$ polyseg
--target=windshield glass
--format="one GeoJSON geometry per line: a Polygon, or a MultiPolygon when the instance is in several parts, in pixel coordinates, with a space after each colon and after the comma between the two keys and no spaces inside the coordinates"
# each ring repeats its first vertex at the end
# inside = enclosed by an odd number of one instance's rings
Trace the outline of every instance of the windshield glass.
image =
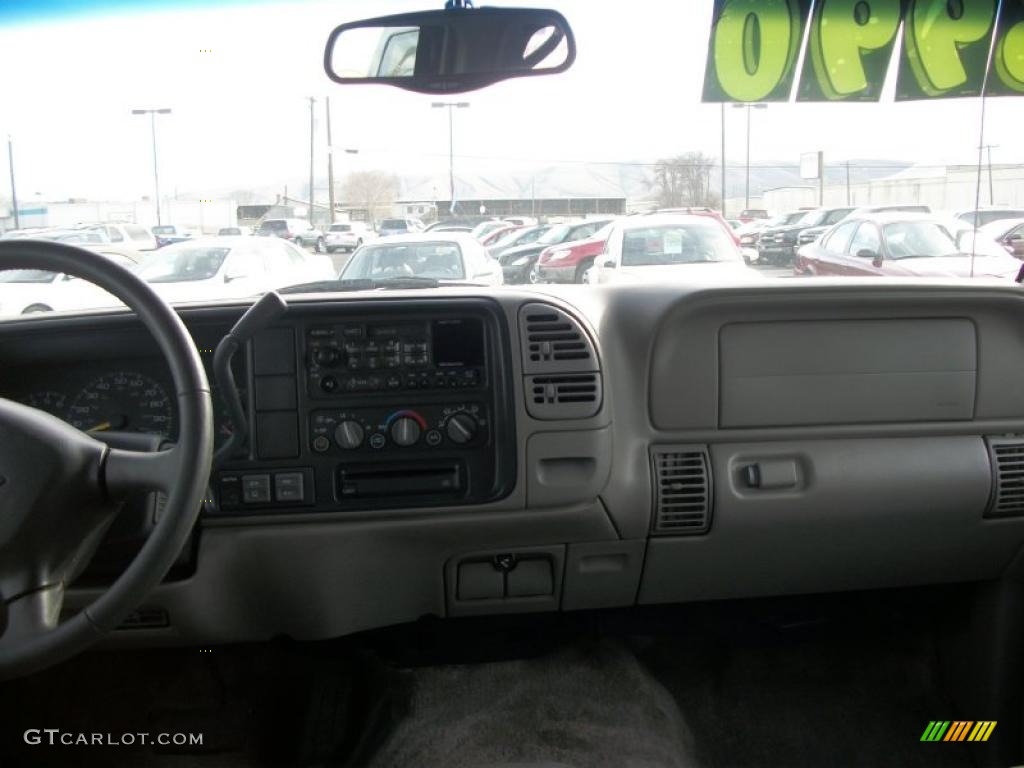
{"type": "Polygon", "coordinates": [[[0,282],[7,283],[48,283],[53,281],[57,275],[56,273],[41,270],[25,269],[0,271],[0,282]]]}
{"type": "Polygon", "coordinates": [[[626,229],[623,234],[622,251],[622,266],[647,266],[742,261],[731,239],[721,226],[716,225],[688,224],[626,229]]]}
{"type": "Polygon", "coordinates": [[[960,254],[956,242],[945,228],[935,222],[900,222],[884,225],[883,232],[890,257],[895,259],[953,256],[960,254]]]}
{"type": "MultiPolygon", "coordinates": [[[[575,285],[571,290],[590,291],[600,260],[584,247],[549,264],[543,250],[606,235],[605,222],[649,214],[709,217],[742,249],[744,275],[775,280],[852,276],[803,262],[847,215],[914,211],[972,228],[1021,216],[1024,206],[1023,99],[1019,85],[1006,85],[1015,58],[992,68],[984,121],[977,83],[938,87],[926,74],[977,77],[990,38],[949,43],[931,64],[913,61],[906,22],[917,0],[874,14],[865,2],[821,25],[825,3],[739,0],[639,0],[637,34],[626,35],[616,4],[558,0],[543,4],[564,15],[574,32],[578,56],[561,74],[510,80],[437,96],[384,85],[338,85],[324,71],[324,43],[338,25],[438,6],[416,0],[308,0],[112,2],[77,0],[72,3],[16,2],[0,14],[0,64],[6,73],[0,111],[0,235],[6,242],[32,237],[120,254],[136,264],[147,281],[205,281],[226,267],[211,237],[281,238],[305,252],[290,266],[267,261],[246,280],[209,281],[201,300],[257,295],[364,267],[351,251],[409,233],[471,234],[495,262],[493,274],[471,253],[461,272],[488,275],[482,294],[517,286],[575,285]],[[178,240],[214,248],[176,256],[163,252],[178,240]],[[870,29],[850,25],[844,15],[870,16],[870,29]],[[41,49],[60,53],[40,61],[41,49]]],[[[355,73],[415,74],[426,37],[403,23],[384,35],[367,35],[367,57],[338,62],[355,73]]],[[[1020,26],[1015,3],[981,3],[969,23],[1001,29],[991,48],[997,60],[1004,35],[1020,26]]],[[[968,252],[1022,257],[1024,246],[1002,243],[995,228],[958,241],[968,252]]],[[[0,322],[20,314],[24,304],[0,300],[0,322]]],[[[31,302],[38,312],[56,306],[45,289],[31,302]]],[[[960,4],[936,2],[937,14],[956,14],[960,4]]],[[[172,303],[187,292],[166,290],[161,294],[172,303]]],[[[491,0],[488,5],[516,8],[515,0],[491,0]]],[[[30,271],[0,278],[25,283],[30,271]]],[[[405,267],[417,274],[424,265],[412,258],[405,267]]],[[[922,252],[942,250],[932,237],[922,252]]]]}
{"type": "Polygon", "coordinates": [[[441,279],[463,279],[465,275],[460,247],[454,243],[432,242],[425,243],[366,246],[357,251],[340,275],[341,279],[365,279],[382,280],[413,277],[441,279]]]}
{"type": "Polygon", "coordinates": [[[226,247],[169,246],[148,259],[146,263],[137,270],[137,274],[147,282],[156,283],[183,282],[205,280],[215,276],[219,271],[230,250],[226,247]]]}

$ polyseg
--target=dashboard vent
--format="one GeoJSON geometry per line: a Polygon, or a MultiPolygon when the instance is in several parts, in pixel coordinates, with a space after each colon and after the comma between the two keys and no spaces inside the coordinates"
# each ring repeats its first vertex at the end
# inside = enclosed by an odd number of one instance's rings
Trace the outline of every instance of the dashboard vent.
{"type": "Polygon", "coordinates": [[[986,516],[991,517],[1003,517],[1024,516],[1024,440],[988,439],[994,474],[993,493],[986,516]]]}
{"type": "Polygon", "coordinates": [[[526,376],[527,406],[534,418],[546,419],[573,418],[584,418],[594,415],[600,406],[601,398],[601,382],[598,373],[541,376],[526,376]]]}
{"type": "Polygon", "coordinates": [[[526,305],[520,310],[520,324],[524,369],[525,373],[559,373],[597,370],[596,353],[590,340],[575,318],[558,308],[548,305],[535,303],[526,305]]]}
{"type": "Polygon", "coordinates": [[[527,410],[533,418],[548,420],[589,418],[597,414],[602,404],[602,382],[596,350],[591,339],[578,320],[562,309],[544,303],[529,303],[520,308],[519,321],[527,410]]]}
{"type": "Polygon", "coordinates": [[[676,536],[703,534],[709,530],[711,521],[712,491],[710,464],[706,448],[702,446],[660,446],[652,449],[651,455],[654,478],[654,510],[651,534],[676,536]]]}

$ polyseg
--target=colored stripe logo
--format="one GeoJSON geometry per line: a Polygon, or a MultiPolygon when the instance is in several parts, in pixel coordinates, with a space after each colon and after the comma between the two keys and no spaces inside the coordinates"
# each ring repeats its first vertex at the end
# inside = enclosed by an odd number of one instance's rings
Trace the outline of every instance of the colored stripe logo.
{"type": "Polygon", "coordinates": [[[981,742],[988,741],[998,721],[930,721],[920,739],[923,742],[935,742],[939,741],[956,742],[981,742]]]}

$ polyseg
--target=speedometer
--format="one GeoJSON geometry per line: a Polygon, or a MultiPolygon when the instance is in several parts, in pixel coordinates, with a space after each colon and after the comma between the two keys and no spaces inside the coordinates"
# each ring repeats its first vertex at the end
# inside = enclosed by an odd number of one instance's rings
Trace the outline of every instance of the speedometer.
{"type": "Polygon", "coordinates": [[[170,438],[174,429],[174,412],[171,401],[163,387],[155,380],[140,373],[119,371],[103,375],[90,383],[77,394],[68,412],[68,421],[77,428],[87,432],[122,431],[160,434],[170,438]]]}

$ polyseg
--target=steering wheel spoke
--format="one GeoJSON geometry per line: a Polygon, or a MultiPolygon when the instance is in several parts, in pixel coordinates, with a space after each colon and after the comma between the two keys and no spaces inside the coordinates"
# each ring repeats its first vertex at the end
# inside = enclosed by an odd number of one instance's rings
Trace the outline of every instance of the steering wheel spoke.
{"type": "Polygon", "coordinates": [[[3,631],[0,635],[0,648],[4,645],[16,645],[30,642],[57,628],[64,599],[65,590],[62,581],[15,597],[5,603],[5,614],[6,622],[3,631]]]}
{"type": "Polygon", "coordinates": [[[180,467],[180,451],[176,448],[153,452],[142,452],[112,448],[107,454],[103,470],[103,480],[107,493],[112,499],[119,500],[136,493],[152,491],[169,491],[180,467]]]}

